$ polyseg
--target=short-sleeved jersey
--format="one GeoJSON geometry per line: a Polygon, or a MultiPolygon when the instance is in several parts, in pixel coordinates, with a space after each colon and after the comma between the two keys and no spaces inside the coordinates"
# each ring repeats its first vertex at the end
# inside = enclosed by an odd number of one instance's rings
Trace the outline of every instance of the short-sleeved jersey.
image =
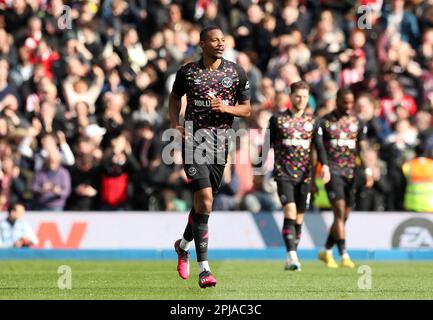
{"type": "Polygon", "coordinates": [[[211,101],[212,97],[221,99],[224,105],[234,106],[240,101],[245,101],[250,99],[249,84],[246,74],[240,66],[223,58],[218,70],[212,71],[205,67],[201,58],[201,60],[187,64],[178,70],[173,88],[173,92],[179,96],[187,95],[187,105],[185,115],[185,121],[193,121],[194,131],[204,128],[209,129],[230,129],[232,125],[234,116],[228,114],[215,112],[211,110],[211,101]]]}
{"type": "Polygon", "coordinates": [[[300,182],[309,183],[311,180],[311,168],[310,153],[312,148],[312,144],[316,138],[321,140],[321,134],[318,122],[312,113],[306,113],[301,117],[295,117],[292,111],[288,110],[273,115],[269,121],[270,139],[271,145],[273,145],[275,157],[274,172],[274,178],[277,180],[290,180],[294,182],[300,182]]]}
{"type": "MultiPolygon", "coordinates": [[[[223,154],[223,162],[227,158],[229,142],[229,137],[228,132],[232,127],[234,116],[229,114],[216,112],[211,109],[211,100],[217,98],[221,100],[224,105],[235,107],[238,102],[246,101],[250,99],[249,83],[245,71],[238,65],[223,58],[217,70],[211,70],[205,67],[202,58],[201,60],[187,64],[178,70],[173,87],[173,92],[179,96],[187,95],[187,105],[185,113],[185,127],[188,132],[192,132],[194,136],[192,147],[194,149],[203,143],[202,138],[196,135],[197,130],[203,130],[206,143],[206,149],[211,150],[214,155],[206,154],[206,158],[210,161],[214,161],[214,157],[223,154]]],[[[187,152],[194,151],[189,148],[184,147],[187,152]]]]}
{"type": "Polygon", "coordinates": [[[343,176],[352,179],[354,176],[354,170],[356,166],[357,148],[359,141],[366,140],[367,128],[363,122],[354,115],[347,115],[339,116],[337,112],[333,111],[323,117],[319,122],[323,132],[323,140],[325,148],[327,152],[331,174],[343,176]]]}

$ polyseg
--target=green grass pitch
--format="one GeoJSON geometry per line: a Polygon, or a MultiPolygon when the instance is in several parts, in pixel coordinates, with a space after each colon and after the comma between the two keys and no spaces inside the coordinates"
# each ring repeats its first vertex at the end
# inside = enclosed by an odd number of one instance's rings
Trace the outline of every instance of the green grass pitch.
{"type": "Polygon", "coordinates": [[[301,272],[283,271],[283,261],[211,261],[211,268],[218,280],[217,286],[213,288],[200,289],[197,284],[198,274],[196,263],[192,263],[190,280],[184,281],[177,276],[176,261],[36,261],[0,261],[0,299],[156,299],[160,300],[205,299],[277,299],[281,300],[292,299],[433,299],[433,262],[357,262],[356,269],[328,269],[321,262],[309,261],[303,263],[301,272]],[[372,289],[364,290],[358,288],[358,280],[362,275],[357,272],[361,263],[370,266],[372,270],[372,289]],[[61,265],[70,266],[72,273],[72,289],[59,290],[57,281],[61,275],[56,272],[61,265]]]}

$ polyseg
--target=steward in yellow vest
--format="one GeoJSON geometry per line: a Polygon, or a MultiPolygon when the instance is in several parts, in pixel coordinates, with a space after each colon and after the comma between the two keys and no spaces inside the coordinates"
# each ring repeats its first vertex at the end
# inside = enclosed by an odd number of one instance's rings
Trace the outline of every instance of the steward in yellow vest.
{"type": "Polygon", "coordinates": [[[404,201],[404,208],[409,211],[424,212],[433,212],[433,160],[423,156],[419,156],[412,160],[405,162],[402,167],[403,173],[406,179],[406,187],[404,201]]]}

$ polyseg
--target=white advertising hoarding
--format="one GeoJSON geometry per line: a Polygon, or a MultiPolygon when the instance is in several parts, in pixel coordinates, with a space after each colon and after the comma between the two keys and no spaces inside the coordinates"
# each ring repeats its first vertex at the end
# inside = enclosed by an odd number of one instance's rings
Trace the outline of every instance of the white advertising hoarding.
{"type": "MultiPolygon", "coordinates": [[[[75,249],[170,249],[174,241],[182,236],[187,220],[188,213],[155,212],[127,213],[100,212],[90,213],[39,213],[34,212],[26,214],[26,219],[38,235],[40,248],[75,249]]],[[[353,213],[347,223],[346,243],[350,249],[427,248],[433,248],[433,215],[412,213],[353,213]]],[[[247,212],[214,212],[209,221],[210,247],[216,249],[259,249],[282,246],[281,231],[283,220],[282,213],[254,215],[247,212]]],[[[309,249],[323,246],[327,233],[332,222],[332,213],[306,213],[300,249],[309,249]]]]}

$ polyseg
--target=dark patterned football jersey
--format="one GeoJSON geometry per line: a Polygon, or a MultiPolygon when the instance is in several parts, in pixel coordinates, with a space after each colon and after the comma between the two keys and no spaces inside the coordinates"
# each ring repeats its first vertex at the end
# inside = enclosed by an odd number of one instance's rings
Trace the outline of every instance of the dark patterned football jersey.
{"type": "Polygon", "coordinates": [[[318,122],[312,113],[306,112],[300,117],[295,117],[292,111],[288,110],[271,116],[269,127],[270,131],[270,141],[273,146],[275,155],[274,176],[275,180],[290,180],[294,182],[300,182],[309,183],[311,180],[311,159],[310,155],[313,142],[316,147],[320,160],[323,164],[327,163],[325,150],[323,149],[322,134],[318,122]]]}
{"type": "MultiPolygon", "coordinates": [[[[202,58],[201,60],[187,64],[178,70],[173,87],[173,92],[179,96],[187,95],[187,105],[185,113],[185,125],[186,129],[194,133],[198,130],[206,131],[209,138],[216,145],[221,138],[226,139],[225,133],[232,127],[234,116],[224,113],[214,112],[211,107],[211,100],[217,98],[221,100],[224,105],[235,107],[238,102],[246,101],[250,99],[249,83],[246,75],[243,69],[238,65],[227,60],[223,59],[218,69],[213,71],[205,67],[202,58]],[[192,124],[193,128],[186,124],[192,124]]],[[[194,139],[195,146],[202,142],[194,139]]],[[[227,149],[227,143],[224,143],[224,148],[227,149]]]]}
{"type": "Polygon", "coordinates": [[[367,128],[363,122],[354,115],[344,115],[339,117],[338,113],[335,111],[324,116],[320,121],[320,125],[323,131],[323,141],[327,152],[331,174],[339,175],[352,179],[354,176],[354,170],[356,166],[357,151],[358,143],[363,140],[366,140],[367,128]]]}

